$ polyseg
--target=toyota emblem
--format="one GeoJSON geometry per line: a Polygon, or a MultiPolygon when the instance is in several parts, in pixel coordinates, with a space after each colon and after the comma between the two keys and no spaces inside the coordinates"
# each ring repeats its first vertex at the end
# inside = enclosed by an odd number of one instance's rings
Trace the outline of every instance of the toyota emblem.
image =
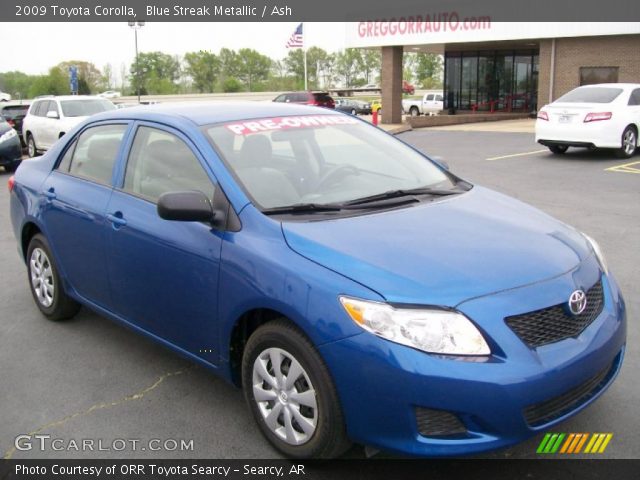
{"type": "Polygon", "coordinates": [[[582,313],[585,309],[587,304],[587,300],[585,292],[582,290],[576,290],[570,295],[568,304],[570,310],[573,315],[578,315],[582,313]]]}

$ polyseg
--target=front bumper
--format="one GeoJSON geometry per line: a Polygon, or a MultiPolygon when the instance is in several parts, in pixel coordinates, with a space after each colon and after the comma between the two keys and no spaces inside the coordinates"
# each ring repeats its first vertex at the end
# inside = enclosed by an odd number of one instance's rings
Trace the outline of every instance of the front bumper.
{"type": "Polygon", "coordinates": [[[356,442],[407,455],[426,456],[451,456],[478,453],[518,443],[577,413],[591,403],[608,388],[621,367],[626,336],[626,318],[624,302],[612,277],[603,277],[605,300],[603,311],[577,338],[571,338],[531,350],[499,319],[493,318],[492,326],[484,329],[485,321],[499,312],[521,306],[530,311],[556,294],[565,299],[567,287],[574,288],[574,273],[544,283],[474,300],[458,307],[482,328],[492,348],[492,356],[479,358],[435,356],[387,341],[367,332],[319,347],[337,386],[343,408],[349,435],[356,442]],[[452,413],[464,426],[467,432],[441,436],[421,436],[416,415],[417,409],[437,410],[452,413]],[[527,409],[578,390],[586,384],[591,389],[567,410],[546,423],[531,425],[524,419],[527,409]],[[535,290],[544,292],[535,300],[530,300],[535,290]],[[591,381],[600,375],[597,385],[591,381]]]}
{"type": "Polygon", "coordinates": [[[611,148],[621,148],[622,130],[617,128],[609,121],[584,122],[577,120],[569,124],[560,124],[555,121],[548,121],[537,119],[535,127],[535,141],[545,146],[556,145],[562,145],[582,147],[611,148]]]}

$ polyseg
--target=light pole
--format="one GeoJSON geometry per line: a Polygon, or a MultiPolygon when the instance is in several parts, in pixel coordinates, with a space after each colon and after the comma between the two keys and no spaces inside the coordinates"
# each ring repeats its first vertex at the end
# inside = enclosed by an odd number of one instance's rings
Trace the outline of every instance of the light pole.
{"type": "Polygon", "coordinates": [[[128,26],[134,29],[135,39],[135,50],[136,80],[136,86],[138,102],[140,104],[140,74],[138,57],[138,43],[137,34],[138,30],[142,28],[146,23],[143,21],[129,21],[128,26]]]}

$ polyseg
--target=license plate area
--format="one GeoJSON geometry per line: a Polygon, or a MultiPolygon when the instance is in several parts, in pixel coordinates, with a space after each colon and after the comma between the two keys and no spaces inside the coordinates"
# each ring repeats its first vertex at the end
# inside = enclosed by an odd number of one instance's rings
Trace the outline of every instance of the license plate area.
{"type": "Polygon", "coordinates": [[[559,118],[559,123],[565,124],[573,122],[572,121],[572,116],[568,115],[560,115],[559,118]]]}

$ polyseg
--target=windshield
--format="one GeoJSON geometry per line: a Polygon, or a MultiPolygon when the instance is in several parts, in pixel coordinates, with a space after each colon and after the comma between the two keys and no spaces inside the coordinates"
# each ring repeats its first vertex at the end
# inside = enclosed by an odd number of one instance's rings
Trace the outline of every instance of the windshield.
{"type": "Polygon", "coordinates": [[[89,116],[98,113],[114,109],[117,108],[110,101],[103,99],[84,99],[82,100],[68,100],[60,102],[64,116],[68,117],[89,116]]]}
{"type": "Polygon", "coordinates": [[[586,88],[579,88],[572,91],[559,98],[554,102],[563,103],[609,103],[618,97],[623,90],[620,88],[598,87],[588,87],[586,88]]]}
{"type": "Polygon", "coordinates": [[[454,180],[433,164],[405,144],[351,116],[322,114],[258,119],[205,127],[205,131],[230,169],[259,208],[267,209],[312,203],[316,205],[340,204],[392,191],[431,187],[450,189],[455,186],[454,180]]]}

